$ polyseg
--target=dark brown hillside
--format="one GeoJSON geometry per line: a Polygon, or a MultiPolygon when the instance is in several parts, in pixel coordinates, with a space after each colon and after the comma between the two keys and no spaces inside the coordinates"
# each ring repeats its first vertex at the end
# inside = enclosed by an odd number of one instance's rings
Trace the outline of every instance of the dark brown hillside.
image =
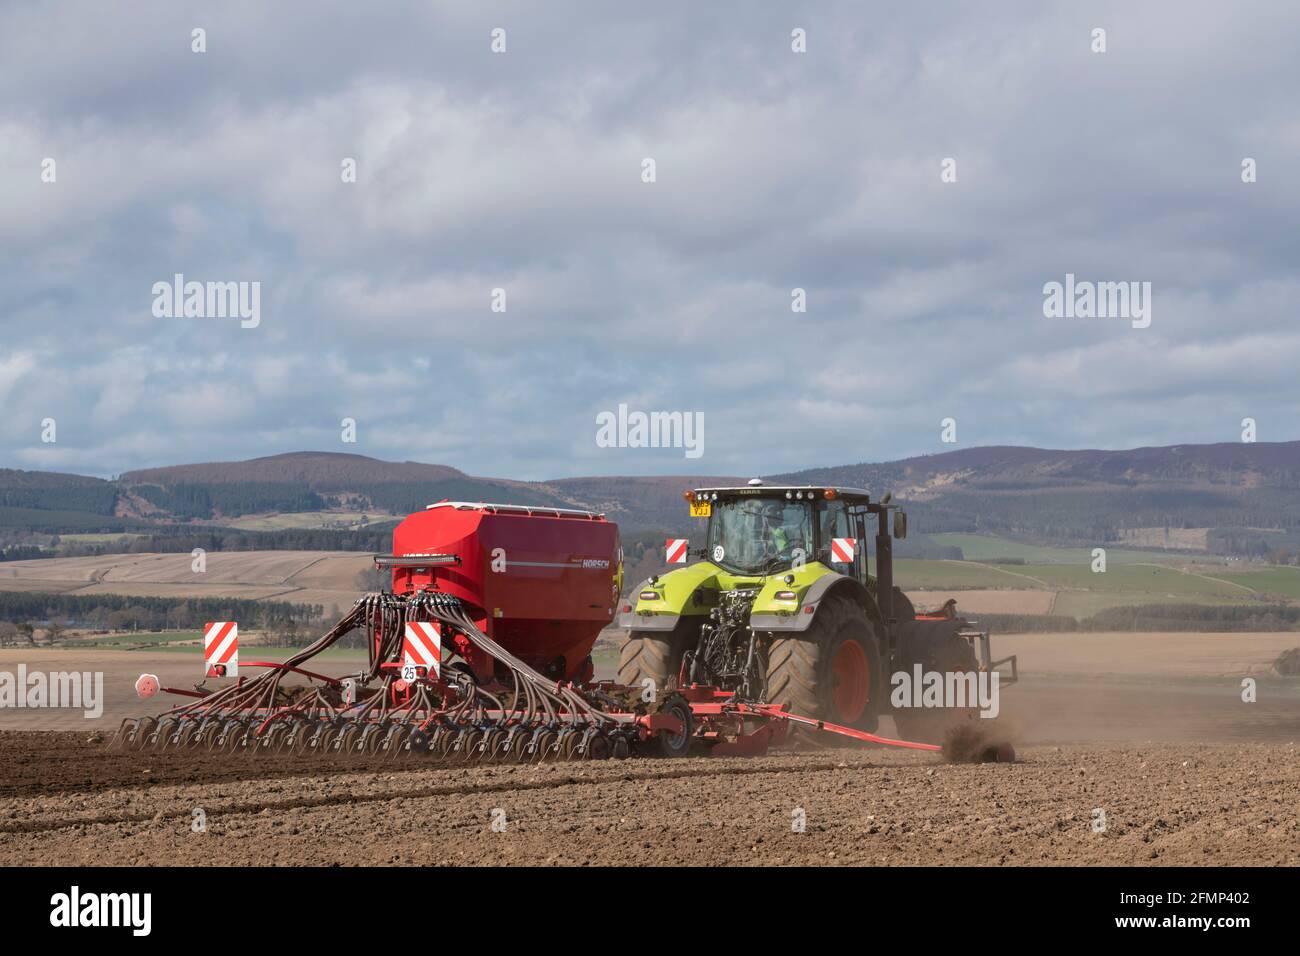
{"type": "Polygon", "coordinates": [[[1260,442],[1139,448],[1130,450],[1053,450],[1008,446],[975,447],[881,464],[866,463],[808,470],[775,476],[783,480],[864,485],[873,490],[893,489],[899,496],[932,497],[960,490],[1023,490],[1053,487],[1128,487],[1174,485],[1183,487],[1256,488],[1300,488],[1300,442],[1270,443],[1260,442]]]}
{"type": "Polygon", "coordinates": [[[465,477],[463,472],[449,466],[411,462],[389,462],[355,454],[327,452],[296,452],[238,462],[220,462],[180,465],[127,472],[119,478],[125,486],[142,485],[210,484],[252,482],[301,483],[319,491],[343,490],[350,485],[389,482],[439,481],[465,477]]]}
{"type": "MultiPolygon", "coordinates": [[[[877,495],[889,490],[911,510],[917,534],[951,531],[983,531],[1049,542],[1114,541],[1133,528],[1211,528],[1211,547],[1222,553],[1265,554],[1276,548],[1300,549],[1300,442],[1188,445],[1120,450],[1058,450],[1008,446],[964,448],[885,463],[859,463],[769,476],[770,480],[865,487],[877,495]]],[[[40,531],[40,512],[68,511],[47,530],[97,529],[118,503],[135,502],[137,507],[122,513],[152,521],[218,521],[240,515],[339,508],[404,514],[441,499],[500,502],[590,509],[608,514],[629,533],[682,533],[691,529],[680,494],[687,486],[740,483],[750,476],[585,476],[533,482],[470,476],[448,465],[383,461],[361,455],[326,452],[298,452],[239,462],[200,463],[128,472],[116,484],[78,476],[0,470],[0,526],[40,531]]]]}

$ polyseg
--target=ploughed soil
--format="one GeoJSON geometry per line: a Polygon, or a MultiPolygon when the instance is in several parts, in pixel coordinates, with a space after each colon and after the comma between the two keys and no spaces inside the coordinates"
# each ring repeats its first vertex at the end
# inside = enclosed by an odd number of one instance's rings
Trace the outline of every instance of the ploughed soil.
{"type": "Polygon", "coordinates": [[[1300,756],[1291,744],[1107,744],[1028,747],[1013,764],[953,764],[937,755],[911,751],[836,749],[745,758],[696,757],[512,766],[449,767],[424,760],[371,763],[269,760],[213,753],[117,753],[77,732],[0,732],[0,766],[7,768],[0,796],[0,865],[302,864],[849,865],[928,864],[1300,864],[1300,831],[1294,795],[1300,791],[1300,756]],[[196,809],[203,812],[205,830],[195,833],[196,809]]]}
{"type": "MultiPolygon", "coordinates": [[[[999,718],[975,723],[993,740],[1010,740],[1020,753],[1014,764],[953,763],[936,754],[878,748],[828,749],[750,758],[697,757],[530,765],[449,766],[426,759],[267,757],[206,752],[115,752],[107,744],[122,715],[156,712],[176,700],[136,701],[130,684],[142,669],[177,687],[194,683],[196,661],[182,654],[65,651],[0,655],[0,670],[79,668],[104,673],[103,713],[89,718],[76,709],[10,709],[0,715],[0,865],[241,864],[910,865],[985,864],[1300,865],[1300,681],[1269,673],[1271,662],[1297,635],[1134,635],[1004,636],[994,652],[1019,655],[1023,682],[1003,689],[999,718]]],[[[332,662],[322,670],[342,673],[356,664],[332,662]]]]}

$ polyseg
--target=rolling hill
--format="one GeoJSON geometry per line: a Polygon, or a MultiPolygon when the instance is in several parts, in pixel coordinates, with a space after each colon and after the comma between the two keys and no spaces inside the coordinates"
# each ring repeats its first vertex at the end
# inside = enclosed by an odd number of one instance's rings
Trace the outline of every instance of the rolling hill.
{"type": "Polygon", "coordinates": [[[1296,549],[1300,539],[1300,442],[1187,445],[1119,451],[1091,450],[1051,450],[1017,447],[980,447],[880,464],[866,463],[808,470],[777,477],[798,482],[851,484],[876,489],[889,488],[910,507],[917,528],[932,532],[983,532],[1061,543],[1110,542],[1133,536],[1121,532],[1142,529],[1205,529],[1208,549],[1220,553],[1264,554],[1273,549],[1296,549]]]}
{"type": "MultiPolygon", "coordinates": [[[[1001,446],[970,448],[891,462],[842,465],[771,476],[774,481],[862,486],[879,493],[890,489],[911,511],[914,532],[995,534],[1041,544],[1064,544],[1175,541],[1217,553],[1257,554],[1300,549],[1300,442],[1192,445],[1124,450],[1056,450],[1001,446]],[[1176,536],[1169,529],[1194,531],[1176,536]]],[[[623,477],[575,477],[535,482],[469,475],[449,465],[386,461],[355,454],[298,452],[244,461],[180,465],[129,472],[112,481],[63,474],[0,470],[0,528],[61,532],[117,532],[221,524],[244,515],[368,511],[401,516],[438,500],[505,501],[543,506],[588,508],[609,514],[629,533],[675,533],[689,528],[679,496],[691,484],[740,481],[735,476],[623,477]]]]}
{"type": "Polygon", "coordinates": [[[322,452],[294,452],[244,461],[191,464],[140,470],[124,473],[117,482],[124,487],[148,485],[269,483],[304,484],[317,490],[344,490],[359,485],[381,483],[437,482],[466,477],[463,472],[450,466],[412,462],[388,462],[357,454],[322,452]]]}

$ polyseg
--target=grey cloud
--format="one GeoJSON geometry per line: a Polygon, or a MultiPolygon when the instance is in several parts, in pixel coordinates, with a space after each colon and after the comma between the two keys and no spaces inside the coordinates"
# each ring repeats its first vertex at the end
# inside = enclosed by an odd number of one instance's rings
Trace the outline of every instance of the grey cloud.
{"type": "Polygon", "coordinates": [[[338,446],[339,418],[358,418],[361,453],[447,462],[475,473],[539,478],[565,474],[693,471],[749,473],[938,450],[939,418],[958,416],[962,442],[1109,446],[1225,440],[1248,413],[1272,439],[1290,438],[1300,341],[1293,334],[1300,127],[1294,104],[1300,11],[1248,3],[931,5],[866,12],[859,4],[695,4],[269,5],[250,1],[219,5],[150,3],[130,17],[108,4],[9,5],[0,14],[0,463],[105,474],[152,465],[338,446]],[[620,404],[706,412],[705,458],[595,447],[595,415],[620,404]],[[1122,320],[1045,320],[1041,285],[1064,276],[1154,283],[1155,322],[1139,332],[1122,320]],[[178,271],[193,279],[261,281],[263,322],[255,331],[223,319],[154,319],[149,287],[178,271]],[[59,418],[59,446],[39,444],[39,420],[59,418]],[[508,29],[510,53],[488,53],[491,27],[508,29]],[[1109,53],[1087,52],[1091,27],[1108,29],[1109,53]],[[207,27],[209,53],[189,53],[189,29],[207,27]],[[789,53],[791,27],[808,29],[808,54],[789,53]],[[1239,182],[1242,156],[1259,160],[1259,183],[1239,182]],[[359,183],[338,182],[342,157],[358,159],[359,183]],[[958,184],[939,183],[939,160],[957,158],[958,184]],[[59,160],[58,184],[38,181],[45,155],[59,160]],[[790,313],[790,288],[807,289],[809,313],[790,313]],[[507,288],[509,312],[489,312],[489,291],[507,288]],[[657,159],[658,183],[639,182],[642,157],[657,159]]]}

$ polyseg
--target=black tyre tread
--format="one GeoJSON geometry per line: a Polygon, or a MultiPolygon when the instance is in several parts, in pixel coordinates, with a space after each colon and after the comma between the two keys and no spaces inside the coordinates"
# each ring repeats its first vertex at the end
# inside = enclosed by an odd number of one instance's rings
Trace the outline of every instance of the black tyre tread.
{"type": "Polygon", "coordinates": [[[817,676],[822,648],[818,642],[805,639],[802,635],[774,639],[769,650],[768,661],[767,696],[770,703],[785,704],[792,713],[816,717],[820,706],[817,696],[817,676]]]}
{"type": "Polygon", "coordinates": [[[628,686],[640,686],[643,679],[648,677],[654,680],[659,687],[663,687],[669,674],[672,647],[669,636],[656,632],[629,632],[620,649],[620,659],[618,669],[618,683],[628,686]]]}
{"type": "Polygon", "coordinates": [[[618,684],[630,687],[640,687],[645,678],[653,680],[658,691],[667,691],[676,683],[682,654],[695,623],[684,619],[671,631],[651,631],[629,630],[620,647],[620,657],[617,674],[618,684]]]}
{"type": "Polygon", "coordinates": [[[852,623],[867,644],[872,670],[871,704],[857,726],[873,728],[879,708],[880,658],[878,638],[866,612],[858,603],[847,597],[832,597],[821,606],[810,629],[797,635],[774,637],[768,652],[767,697],[769,703],[785,704],[790,712],[820,719],[831,719],[830,705],[822,690],[829,690],[829,674],[822,673],[830,664],[826,653],[833,638],[846,623],[852,623]]]}

